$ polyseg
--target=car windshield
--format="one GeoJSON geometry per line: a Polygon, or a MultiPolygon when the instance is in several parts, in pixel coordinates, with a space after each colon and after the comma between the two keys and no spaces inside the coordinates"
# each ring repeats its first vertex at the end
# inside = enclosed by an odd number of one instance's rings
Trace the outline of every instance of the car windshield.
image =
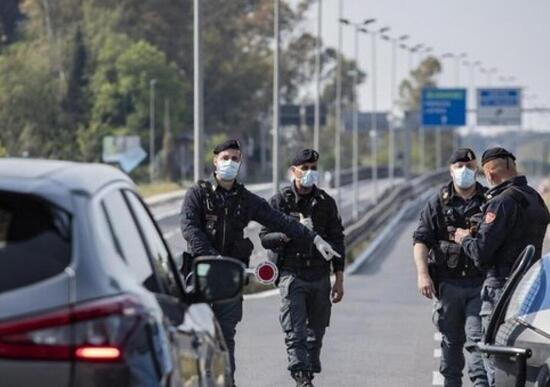
{"type": "Polygon", "coordinates": [[[0,192],[0,293],[36,283],[49,278],[63,271],[70,262],[71,252],[71,245],[70,216],[64,211],[44,201],[29,195],[4,192],[0,192]]]}

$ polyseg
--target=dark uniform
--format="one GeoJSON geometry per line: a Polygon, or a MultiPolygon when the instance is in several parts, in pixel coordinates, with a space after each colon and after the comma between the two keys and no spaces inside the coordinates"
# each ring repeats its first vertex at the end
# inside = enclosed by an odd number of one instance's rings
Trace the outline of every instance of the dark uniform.
{"type": "MultiPolygon", "coordinates": [[[[481,338],[481,323],[479,315],[481,305],[480,292],[484,277],[483,273],[472,264],[460,247],[453,239],[453,230],[457,228],[474,228],[480,219],[481,207],[485,200],[486,188],[476,182],[476,192],[472,198],[465,200],[456,193],[452,180],[430,199],[422,211],[419,223],[413,237],[415,243],[422,243],[430,249],[430,257],[429,264],[430,272],[438,297],[434,305],[434,322],[442,335],[440,373],[445,377],[445,386],[462,386],[462,373],[465,363],[463,348],[467,349],[468,374],[474,386],[488,386],[487,378],[482,358],[479,353],[472,351],[481,338]]],[[[473,160],[475,156],[469,160],[462,157],[451,157],[449,163],[473,160]]]]}
{"type": "MultiPolygon", "coordinates": [[[[488,325],[491,314],[502,292],[503,287],[517,258],[527,245],[532,244],[536,250],[535,259],[539,259],[541,255],[543,242],[550,216],[543,200],[537,192],[527,184],[526,176],[517,176],[492,188],[487,194],[488,201],[483,208],[483,221],[476,236],[465,236],[462,242],[463,249],[477,267],[486,270],[487,274],[481,294],[482,302],[481,314],[484,330],[488,325]]],[[[497,158],[516,160],[512,154],[501,148],[494,148],[485,152],[482,159],[482,165],[497,158]]],[[[494,386],[492,365],[487,363],[489,378],[494,386]]]]}
{"type": "MultiPolygon", "coordinates": [[[[191,258],[202,256],[227,256],[239,259],[247,265],[253,248],[251,241],[243,235],[244,228],[253,220],[274,230],[280,231],[296,239],[312,244],[316,234],[284,214],[275,210],[263,199],[247,190],[243,185],[236,182],[231,190],[227,190],[218,185],[214,177],[209,181],[200,181],[188,190],[185,196],[181,212],[181,228],[184,238],[187,242],[188,253],[184,259],[184,266],[189,266],[191,258]]],[[[220,325],[231,356],[231,366],[234,375],[235,365],[234,355],[236,326],[242,319],[242,299],[236,301],[212,305],[212,308],[220,325]]]]}
{"type": "Polygon", "coordinates": [[[312,219],[314,231],[331,244],[342,258],[334,257],[330,262],[326,261],[310,242],[293,238],[288,243],[283,242],[284,235],[275,231],[270,227],[264,228],[260,234],[263,247],[277,253],[277,264],[280,269],[279,287],[282,300],[280,315],[280,323],[284,332],[289,364],[288,368],[294,376],[300,372],[321,373],[320,352],[325,331],[329,324],[331,312],[331,302],[330,298],[331,288],[330,278],[331,268],[336,272],[344,269],[345,250],[343,228],[335,200],[323,190],[314,186],[308,195],[298,195],[294,183],[272,196],[270,203],[276,209],[299,219],[300,215],[312,219]]]}

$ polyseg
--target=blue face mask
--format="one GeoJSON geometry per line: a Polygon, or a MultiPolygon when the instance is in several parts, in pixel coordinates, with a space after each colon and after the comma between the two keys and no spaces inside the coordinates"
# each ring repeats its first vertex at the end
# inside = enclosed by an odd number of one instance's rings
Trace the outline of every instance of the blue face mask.
{"type": "Polygon", "coordinates": [[[240,167],[240,163],[230,160],[222,160],[218,162],[216,170],[216,176],[221,179],[226,181],[230,181],[234,180],[237,176],[239,172],[240,167]]]}
{"type": "Polygon", "coordinates": [[[300,184],[304,187],[308,188],[318,184],[319,180],[319,172],[314,170],[307,170],[309,171],[305,171],[300,179],[300,184]]]}
{"type": "Polygon", "coordinates": [[[465,166],[461,168],[456,168],[452,169],[452,174],[453,180],[457,187],[464,189],[470,188],[475,184],[476,180],[476,172],[470,169],[465,166]]]}

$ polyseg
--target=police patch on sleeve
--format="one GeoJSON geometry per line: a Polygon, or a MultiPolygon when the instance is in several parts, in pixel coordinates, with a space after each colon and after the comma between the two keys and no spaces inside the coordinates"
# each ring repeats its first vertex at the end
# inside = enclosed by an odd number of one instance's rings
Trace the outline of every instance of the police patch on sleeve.
{"type": "Polygon", "coordinates": [[[490,224],[494,222],[496,218],[496,213],[492,212],[488,211],[490,212],[487,212],[484,219],[484,223],[489,224],[490,224]]]}

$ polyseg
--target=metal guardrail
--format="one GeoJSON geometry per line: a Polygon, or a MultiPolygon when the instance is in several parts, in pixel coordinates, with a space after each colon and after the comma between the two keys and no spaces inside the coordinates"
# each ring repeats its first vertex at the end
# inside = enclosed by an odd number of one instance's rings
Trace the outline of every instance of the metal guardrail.
{"type": "Polygon", "coordinates": [[[414,199],[429,189],[449,179],[448,170],[442,169],[428,174],[422,175],[410,181],[389,188],[383,192],[378,202],[368,207],[363,213],[358,221],[354,222],[350,221],[345,224],[345,243],[347,248],[351,249],[363,240],[368,239],[384,225],[390,218],[396,214],[406,201],[414,199]]]}

